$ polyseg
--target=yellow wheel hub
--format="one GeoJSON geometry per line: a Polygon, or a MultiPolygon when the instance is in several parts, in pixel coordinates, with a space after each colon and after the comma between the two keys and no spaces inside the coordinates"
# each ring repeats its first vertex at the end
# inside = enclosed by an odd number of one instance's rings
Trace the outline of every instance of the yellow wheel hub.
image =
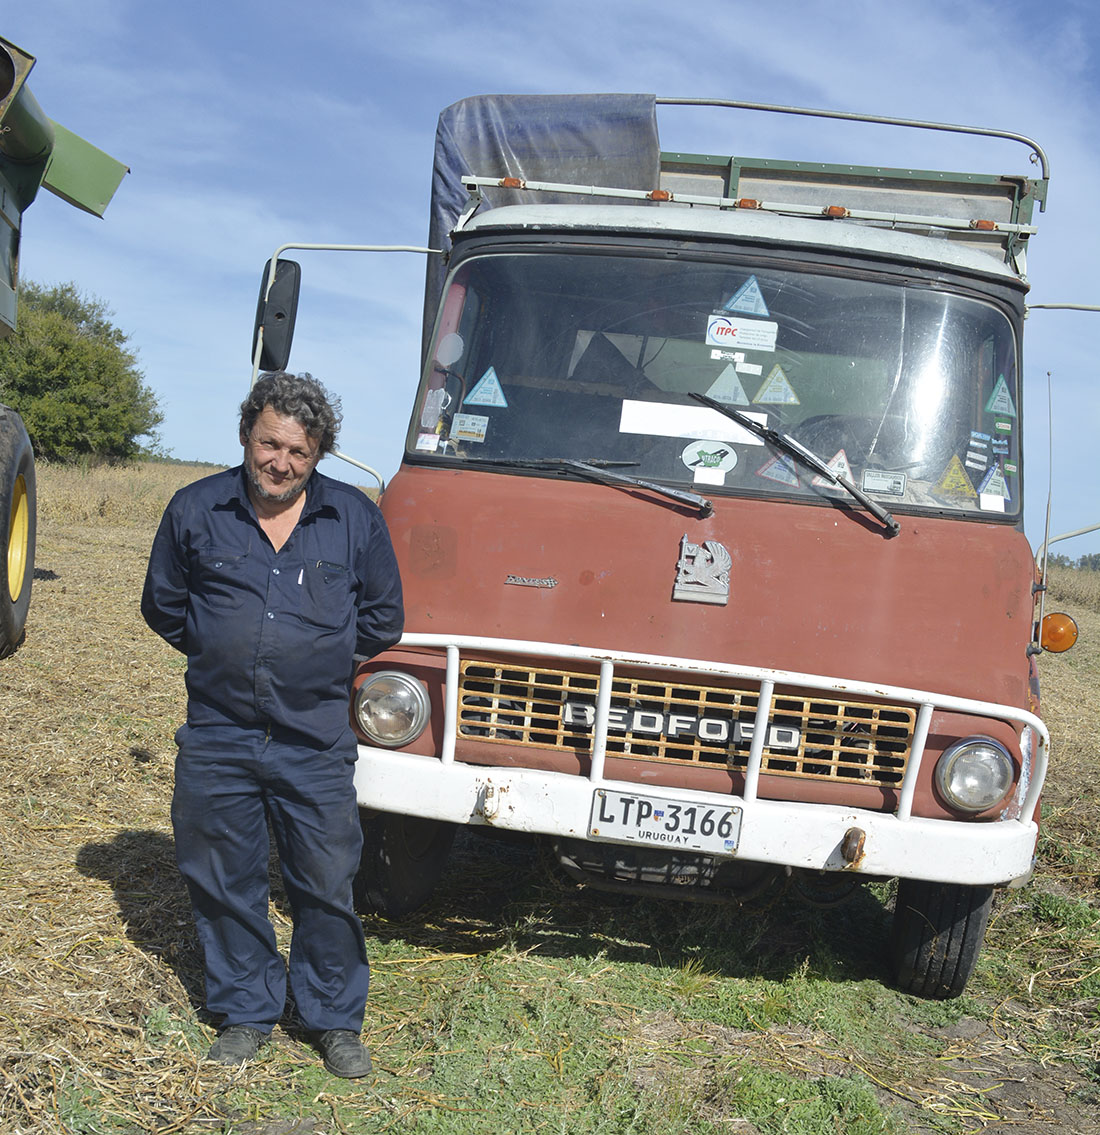
{"type": "Polygon", "coordinates": [[[28,560],[29,527],[30,523],[29,504],[25,478],[21,475],[16,478],[13,486],[11,512],[7,553],[7,571],[8,589],[13,603],[17,600],[22,591],[28,560]]]}

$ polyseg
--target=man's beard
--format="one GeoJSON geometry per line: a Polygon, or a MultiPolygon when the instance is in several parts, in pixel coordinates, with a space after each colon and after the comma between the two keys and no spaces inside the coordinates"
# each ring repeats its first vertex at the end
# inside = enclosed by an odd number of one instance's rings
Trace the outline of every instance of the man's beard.
{"type": "Polygon", "coordinates": [[[260,499],[270,503],[288,503],[292,501],[303,492],[312,470],[308,473],[294,481],[288,487],[277,493],[271,491],[263,486],[253,461],[250,456],[246,454],[244,463],[246,474],[253,490],[260,499]]]}

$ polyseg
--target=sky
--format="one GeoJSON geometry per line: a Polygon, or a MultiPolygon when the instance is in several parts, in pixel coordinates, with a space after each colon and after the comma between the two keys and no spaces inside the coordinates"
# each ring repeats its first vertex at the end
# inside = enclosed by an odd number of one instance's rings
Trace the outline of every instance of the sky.
{"type": "MultiPolygon", "coordinates": [[[[425,245],[434,136],[439,110],[470,94],[611,91],[766,102],[994,127],[1035,138],[1051,159],[1051,196],[1029,250],[1030,303],[1100,303],[1100,227],[1088,210],[1100,208],[1100,25],[1089,0],[1052,0],[1041,8],[1014,0],[930,0],[905,6],[878,0],[779,0],[690,6],[654,0],[462,0],[357,0],[224,0],[220,5],[119,0],[23,0],[0,17],[0,34],[38,58],[28,84],[46,114],[131,167],[102,221],[43,192],[24,218],[22,276],[47,285],[70,281],[111,308],[165,414],[160,443],[175,458],[232,464],[239,460],[235,409],[249,388],[252,327],[263,263],[284,242],[425,245]]],[[[340,447],[390,477],[398,466],[418,375],[424,267],[422,256],[302,252],[303,290],[291,370],[309,371],[342,397],[345,416],[340,447]]],[[[1049,484],[1052,536],[1100,523],[1100,384],[1092,346],[1100,337],[1100,313],[1034,311],[1027,321],[1024,352],[1025,528],[1034,548],[1042,542],[1049,484]]],[[[661,144],[668,150],[994,173],[1028,174],[1028,149],[1014,143],[739,111],[660,108],[661,144]]],[[[1100,551],[1100,531],[1053,545],[1071,558],[1100,551]]],[[[364,474],[329,458],[324,471],[360,483],[364,474]]]]}

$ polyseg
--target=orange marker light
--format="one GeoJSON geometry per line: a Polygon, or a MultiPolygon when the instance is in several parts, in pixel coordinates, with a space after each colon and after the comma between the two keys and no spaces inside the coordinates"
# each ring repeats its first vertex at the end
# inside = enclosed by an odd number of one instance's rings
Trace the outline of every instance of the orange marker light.
{"type": "Polygon", "coordinates": [[[1078,636],[1078,628],[1076,622],[1068,615],[1064,613],[1051,613],[1044,616],[1041,624],[1040,643],[1044,650],[1054,653],[1060,653],[1068,650],[1076,643],[1078,636]]]}
{"type": "Polygon", "coordinates": [[[748,198],[741,198],[736,201],[736,207],[743,209],[762,209],[762,203],[756,199],[748,198]]]}
{"type": "Polygon", "coordinates": [[[975,219],[970,222],[970,228],[980,231],[997,231],[997,225],[994,221],[986,219],[975,219]]]}
{"type": "Polygon", "coordinates": [[[850,216],[850,211],[845,207],[837,205],[832,205],[823,209],[823,215],[830,218],[839,219],[850,216]]]}
{"type": "Polygon", "coordinates": [[[648,194],[648,198],[654,201],[666,202],[672,200],[672,195],[669,190],[655,189],[648,194]]]}
{"type": "Polygon", "coordinates": [[[517,189],[524,188],[525,182],[518,178],[514,177],[505,177],[499,181],[498,185],[502,188],[517,189]]]}

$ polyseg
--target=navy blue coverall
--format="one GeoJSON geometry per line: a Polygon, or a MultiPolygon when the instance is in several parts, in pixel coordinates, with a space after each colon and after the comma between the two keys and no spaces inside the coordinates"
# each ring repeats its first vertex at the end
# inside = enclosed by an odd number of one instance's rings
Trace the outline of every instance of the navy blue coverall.
{"type": "Polygon", "coordinates": [[[248,496],[245,472],[239,467],[195,482],[172,497],[153,544],[140,609],[150,628],[187,656],[188,721],[179,731],[172,813],[178,863],[188,886],[205,961],[208,1008],[231,1024],[269,1032],[285,1011],[287,974],[268,915],[268,821],[274,833],[294,923],[289,962],[290,987],[301,1023],[312,1031],[361,1030],[370,976],[362,930],[352,905],[352,884],[362,845],[353,780],[356,746],[347,715],[353,660],[371,657],[398,641],[403,625],[401,586],[390,538],[378,508],[359,490],[313,471],[299,523],[278,553],[261,529],[248,496]]]}

